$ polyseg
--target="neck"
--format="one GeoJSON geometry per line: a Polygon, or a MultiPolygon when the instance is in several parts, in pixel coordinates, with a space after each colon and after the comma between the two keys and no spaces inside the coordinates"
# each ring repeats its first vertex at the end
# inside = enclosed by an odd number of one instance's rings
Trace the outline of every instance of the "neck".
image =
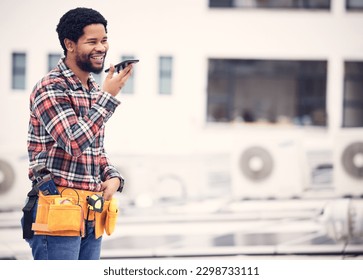
{"type": "Polygon", "coordinates": [[[86,72],[80,69],[77,65],[74,59],[72,59],[67,56],[65,59],[65,63],[73,72],[80,80],[83,86],[88,89],[88,84],[89,72],[86,72]]]}

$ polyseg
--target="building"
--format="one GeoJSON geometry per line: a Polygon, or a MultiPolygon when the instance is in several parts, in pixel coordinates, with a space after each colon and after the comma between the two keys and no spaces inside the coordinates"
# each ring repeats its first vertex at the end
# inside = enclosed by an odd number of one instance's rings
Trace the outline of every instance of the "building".
{"type": "MultiPolygon", "coordinates": [[[[26,142],[28,115],[28,98],[33,86],[57,61],[62,54],[55,29],[60,16],[68,10],[77,6],[85,6],[97,9],[108,19],[110,49],[106,63],[116,63],[125,58],[139,58],[133,78],[119,96],[122,104],[110,120],[106,131],[108,151],[111,158],[124,174],[129,185],[125,196],[136,205],[144,208],[160,201],[182,201],[221,197],[245,199],[363,196],[363,38],[359,29],[363,24],[363,0],[267,1],[252,0],[116,1],[62,1],[55,4],[38,0],[25,1],[15,0],[0,4],[2,39],[0,89],[0,200],[3,207],[20,207],[28,190],[26,142]]],[[[96,78],[102,82],[102,75],[96,78]]]]}

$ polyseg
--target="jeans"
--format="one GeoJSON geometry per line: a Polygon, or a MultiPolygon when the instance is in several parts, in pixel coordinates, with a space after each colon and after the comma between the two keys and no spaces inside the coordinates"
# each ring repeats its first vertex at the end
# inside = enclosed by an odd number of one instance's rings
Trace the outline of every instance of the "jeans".
{"type": "Polygon", "coordinates": [[[35,235],[30,239],[26,239],[32,249],[32,253],[34,260],[96,260],[100,259],[102,236],[95,240],[94,221],[87,221],[86,233],[85,237],[75,236],[57,236],[35,235]]]}
{"type": "MultiPolygon", "coordinates": [[[[34,260],[96,260],[100,259],[102,236],[97,239],[95,237],[94,221],[86,221],[86,232],[84,237],[78,236],[59,236],[37,235],[34,234],[32,238],[26,240],[29,244],[32,250],[32,253],[34,260]]],[[[33,208],[33,215],[36,211],[36,207],[33,208]]],[[[23,225],[23,216],[20,223],[23,225]]]]}

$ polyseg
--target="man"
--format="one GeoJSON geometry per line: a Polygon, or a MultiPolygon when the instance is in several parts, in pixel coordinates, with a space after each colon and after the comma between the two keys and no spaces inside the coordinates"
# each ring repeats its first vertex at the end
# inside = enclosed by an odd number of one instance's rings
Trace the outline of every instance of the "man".
{"type": "MultiPolygon", "coordinates": [[[[105,58],[109,47],[107,37],[107,21],[99,12],[88,8],[77,8],[69,11],[62,16],[56,29],[64,54],[57,67],[40,80],[34,88],[30,98],[30,116],[28,136],[28,151],[30,163],[29,177],[32,178],[32,167],[42,164],[51,172],[55,184],[60,192],[65,189],[75,191],[78,196],[78,201],[86,201],[94,194],[102,194],[105,201],[109,201],[115,192],[123,190],[123,179],[119,172],[112,166],[108,158],[103,145],[105,124],[121,101],[115,98],[130,76],[132,71],[132,64],[116,74],[113,64],[101,88],[97,85],[91,73],[99,73],[103,70],[105,58]]],[[[89,219],[89,208],[83,207],[81,213],[87,212],[84,232],[73,237],[72,231],[50,231],[51,225],[59,223],[49,220],[53,217],[50,213],[42,214],[49,219],[40,222],[39,212],[36,216],[38,228],[33,225],[34,234],[24,238],[29,242],[34,259],[100,259],[102,233],[105,225],[104,216],[97,220],[97,212],[89,219]]],[[[33,213],[41,210],[38,205],[46,203],[40,201],[43,197],[38,194],[39,200],[33,209],[33,213]]],[[[48,203],[55,204],[55,200],[48,203]]]]}

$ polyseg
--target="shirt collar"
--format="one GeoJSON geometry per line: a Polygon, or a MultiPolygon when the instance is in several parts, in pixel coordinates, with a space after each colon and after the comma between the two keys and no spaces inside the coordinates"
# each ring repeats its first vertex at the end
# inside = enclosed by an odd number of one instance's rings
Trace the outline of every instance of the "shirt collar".
{"type": "MultiPolygon", "coordinates": [[[[60,69],[62,75],[67,78],[68,81],[73,90],[78,90],[82,88],[82,84],[80,80],[74,73],[65,63],[64,61],[65,57],[63,57],[59,60],[58,64],[58,68],[60,69]]],[[[91,92],[98,89],[98,86],[92,74],[90,72],[89,76],[89,80],[90,92],[91,92]]]]}

